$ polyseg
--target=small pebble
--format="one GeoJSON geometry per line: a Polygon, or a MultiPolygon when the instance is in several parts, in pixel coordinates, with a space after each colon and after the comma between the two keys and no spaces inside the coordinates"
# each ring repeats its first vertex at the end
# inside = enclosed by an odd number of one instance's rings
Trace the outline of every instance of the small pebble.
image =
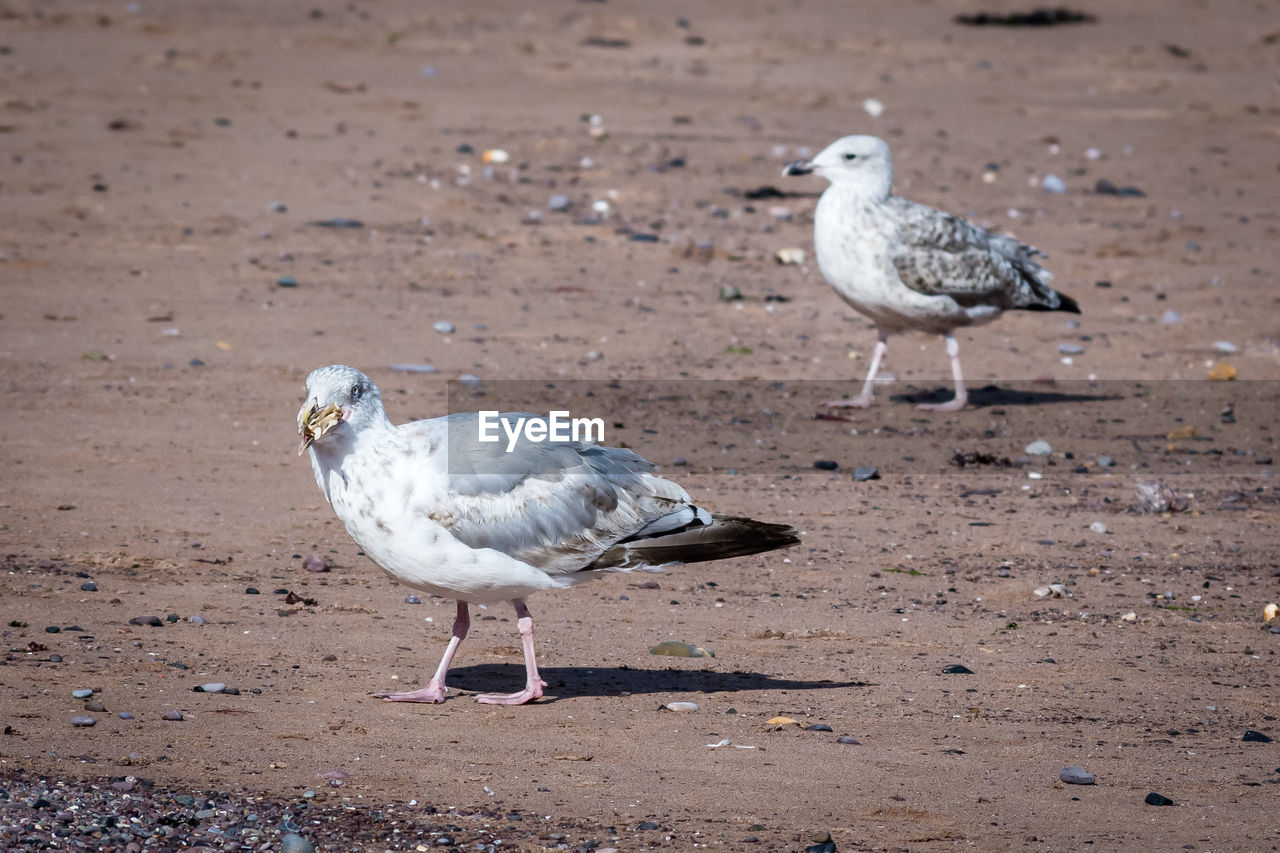
{"type": "Polygon", "coordinates": [[[207,624],[207,619],[200,614],[196,614],[189,617],[187,621],[193,624],[202,625],[207,624]]]}
{"type": "Polygon", "coordinates": [[[105,704],[99,700],[86,701],[84,708],[87,711],[99,713],[105,712],[105,704]]]}
{"type": "Polygon", "coordinates": [[[324,572],[329,571],[330,566],[327,560],[319,554],[312,553],[307,555],[303,560],[302,567],[306,570],[312,572],[324,572]]]}
{"type": "Polygon", "coordinates": [[[547,205],[550,210],[555,211],[560,211],[568,209],[570,202],[567,196],[563,194],[555,194],[550,197],[547,205]]]}
{"type": "Polygon", "coordinates": [[[48,626],[43,630],[47,633],[52,634],[56,634],[61,632],[61,628],[57,626],[48,626]]]}
{"type": "Polygon", "coordinates": [[[1213,347],[1216,351],[1224,353],[1235,353],[1237,349],[1233,342],[1223,340],[1214,342],[1213,347]]]}
{"type": "Polygon", "coordinates": [[[131,618],[129,621],[130,624],[140,626],[161,627],[165,624],[158,616],[152,615],[131,618]]]}
{"type": "MultiPolygon", "coordinates": [[[[314,844],[304,837],[295,833],[288,833],[281,838],[281,853],[314,853],[315,849],[314,844]]],[[[314,791],[306,791],[304,796],[309,793],[314,797],[314,791]]]]}
{"type": "Polygon", "coordinates": [[[1171,806],[1175,805],[1173,800],[1163,795],[1156,792],[1150,792],[1145,798],[1144,802],[1148,805],[1157,806],[1171,806]]]}
{"type": "Polygon", "coordinates": [[[174,710],[170,710],[163,715],[162,719],[166,721],[180,721],[184,720],[184,716],[180,711],[174,710]]]}
{"type": "Polygon", "coordinates": [[[878,468],[874,466],[868,467],[856,467],[852,473],[852,479],[859,482],[863,481],[876,480],[880,479],[878,472],[878,468]]]}
{"type": "Polygon", "coordinates": [[[1051,445],[1047,441],[1041,440],[1036,440],[1027,445],[1023,450],[1027,455],[1034,456],[1048,456],[1052,451],[1051,445]]]}
{"type": "Polygon", "coordinates": [[[812,731],[833,732],[832,727],[826,724],[820,723],[816,723],[805,727],[805,730],[812,731]]]}
{"type": "Polygon", "coordinates": [[[878,99],[874,98],[867,98],[862,102],[862,106],[865,112],[872,118],[877,118],[884,114],[885,108],[884,103],[878,99]]]}
{"type": "Polygon", "coordinates": [[[1063,768],[1060,772],[1059,777],[1061,781],[1068,784],[1085,785],[1091,785],[1095,784],[1095,776],[1078,767],[1072,766],[1063,768]]]}
{"type": "Polygon", "coordinates": [[[93,690],[85,688],[85,689],[75,689],[72,694],[74,698],[81,699],[85,699],[91,697],[93,694],[93,690]]]}
{"type": "Polygon", "coordinates": [[[200,685],[200,692],[209,693],[221,693],[226,690],[226,684],[219,682],[212,682],[200,685]]]}
{"type": "Polygon", "coordinates": [[[313,221],[309,223],[310,225],[323,228],[342,229],[356,229],[363,228],[364,224],[362,221],[345,217],[333,217],[329,219],[313,221]]]}
{"type": "Polygon", "coordinates": [[[689,657],[715,657],[714,653],[707,649],[686,643],[674,641],[666,641],[650,648],[650,654],[660,656],[689,657]]]}
{"type": "Polygon", "coordinates": [[[261,591],[254,587],[248,587],[244,590],[246,595],[259,595],[261,591]]]}
{"type": "Polygon", "coordinates": [[[464,386],[473,389],[478,388],[483,384],[481,379],[476,375],[467,373],[469,374],[463,374],[458,377],[458,382],[464,386]]]}
{"type": "Polygon", "coordinates": [[[276,283],[278,287],[287,288],[295,288],[299,285],[296,277],[289,275],[278,278],[276,283]]]}
{"type": "Polygon", "coordinates": [[[122,711],[118,715],[119,719],[124,720],[132,720],[136,718],[131,713],[122,711]]]}
{"type": "Polygon", "coordinates": [[[1095,533],[1102,534],[1107,533],[1108,529],[1104,523],[1099,521],[1091,523],[1090,530],[1095,533]]]}
{"type": "Polygon", "coordinates": [[[1050,174],[1043,177],[1042,186],[1045,191],[1055,194],[1062,194],[1067,192],[1067,187],[1064,181],[1058,175],[1050,174]]]}
{"type": "Polygon", "coordinates": [[[1112,467],[1115,463],[1112,457],[1105,455],[1100,455],[1097,460],[1097,464],[1101,467],[1112,467]]]}
{"type": "Polygon", "coordinates": [[[72,725],[76,727],[93,727],[96,723],[96,719],[91,716],[83,715],[81,716],[77,716],[72,719],[72,725]]]}
{"type": "Polygon", "coordinates": [[[421,604],[421,599],[417,596],[412,594],[405,597],[404,603],[409,604],[421,604]]]}
{"type": "Polygon", "coordinates": [[[942,671],[943,674],[973,674],[972,670],[965,666],[960,664],[956,664],[945,667],[942,671]]]}
{"type": "Polygon", "coordinates": [[[1182,319],[1181,315],[1177,312],[1171,309],[1164,312],[1161,317],[1161,323],[1165,325],[1171,325],[1180,323],[1182,319]]]}
{"type": "Polygon", "coordinates": [[[856,739],[847,735],[844,735],[837,737],[836,742],[840,744],[853,745],[860,745],[860,742],[856,739]]]}
{"type": "Polygon", "coordinates": [[[1085,351],[1083,346],[1076,344],[1063,342],[1058,344],[1058,350],[1061,354],[1070,355],[1074,355],[1083,354],[1085,351]]]}
{"type": "Polygon", "coordinates": [[[394,372],[399,372],[413,374],[434,374],[439,372],[435,366],[430,364],[398,363],[389,365],[388,369],[394,372]]]}
{"type": "Polygon", "coordinates": [[[636,829],[639,830],[654,830],[659,829],[659,824],[651,821],[645,821],[637,824],[636,829]]]}
{"type": "Polygon", "coordinates": [[[98,591],[98,587],[96,585],[93,581],[87,581],[80,586],[81,591],[92,592],[98,591]]]}
{"type": "Polygon", "coordinates": [[[813,464],[813,468],[820,470],[835,470],[839,467],[837,462],[833,460],[818,459],[813,464]]]}
{"type": "Polygon", "coordinates": [[[433,327],[436,332],[443,334],[452,334],[455,330],[454,324],[448,321],[437,321],[433,327]]]}
{"type": "Polygon", "coordinates": [[[1259,731],[1250,729],[1245,731],[1241,741],[1248,742],[1270,743],[1273,739],[1269,736],[1259,731]]]}
{"type": "Polygon", "coordinates": [[[681,701],[667,703],[664,707],[666,710],[678,712],[688,712],[701,710],[697,703],[681,701]]]}

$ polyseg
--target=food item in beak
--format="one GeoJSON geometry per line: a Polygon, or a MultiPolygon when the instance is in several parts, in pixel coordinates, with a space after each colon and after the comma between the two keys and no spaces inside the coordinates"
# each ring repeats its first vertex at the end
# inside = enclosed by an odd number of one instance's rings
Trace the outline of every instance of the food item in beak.
{"type": "Polygon", "coordinates": [[[299,454],[305,451],[313,443],[324,436],[343,420],[343,410],[335,403],[331,403],[323,409],[317,411],[314,406],[307,407],[299,415],[299,435],[303,437],[299,449],[299,454]]]}

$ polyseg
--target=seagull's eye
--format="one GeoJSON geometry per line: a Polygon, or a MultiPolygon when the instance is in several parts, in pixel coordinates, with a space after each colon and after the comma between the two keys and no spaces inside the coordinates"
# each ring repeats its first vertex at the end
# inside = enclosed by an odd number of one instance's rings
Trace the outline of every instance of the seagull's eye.
{"type": "Polygon", "coordinates": [[[843,159],[847,161],[851,161],[857,159],[857,153],[847,152],[843,154],[843,159]]]}
{"type": "Polygon", "coordinates": [[[350,395],[352,402],[359,400],[361,396],[362,392],[362,387],[359,385],[355,385],[351,388],[350,395]]]}

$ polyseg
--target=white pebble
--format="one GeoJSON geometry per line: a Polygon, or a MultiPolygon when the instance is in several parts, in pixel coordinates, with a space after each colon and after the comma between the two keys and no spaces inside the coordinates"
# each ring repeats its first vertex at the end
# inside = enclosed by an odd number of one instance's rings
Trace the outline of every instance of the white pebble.
{"type": "Polygon", "coordinates": [[[1047,441],[1041,440],[1036,440],[1027,445],[1024,449],[1025,453],[1032,456],[1048,456],[1052,451],[1051,445],[1047,441]]]}
{"type": "Polygon", "coordinates": [[[668,710],[678,712],[684,712],[697,711],[701,708],[695,703],[682,701],[668,702],[664,707],[668,710]]]}
{"type": "Polygon", "coordinates": [[[1237,351],[1236,347],[1232,342],[1223,340],[1214,342],[1213,347],[1216,351],[1224,353],[1233,353],[1237,351]]]}
{"type": "Polygon", "coordinates": [[[1105,524],[1097,520],[1090,525],[1090,530],[1095,533],[1104,534],[1108,532],[1108,529],[1105,524]]]}
{"type": "Polygon", "coordinates": [[[862,105],[865,112],[870,116],[874,118],[880,117],[885,112],[885,106],[883,102],[875,98],[868,98],[863,101],[862,105]]]}
{"type": "Polygon", "coordinates": [[[450,321],[437,321],[433,327],[436,332],[443,334],[450,334],[455,331],[455,327],[450,321]]]}
{"type": "Polygon", "coordinates": [[[1062,194],[1067,192],[1067,188],[1065,183],[1059,176],[1052,174],[1044,176],[1042,186],[1045,191],[1055,194],[1062,194]]]}

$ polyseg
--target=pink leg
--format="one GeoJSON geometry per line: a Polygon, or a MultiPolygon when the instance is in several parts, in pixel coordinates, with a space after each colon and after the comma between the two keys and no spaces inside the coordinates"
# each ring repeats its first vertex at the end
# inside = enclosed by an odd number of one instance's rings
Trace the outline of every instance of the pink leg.
{"type": "Polygon", "coordinates": [[[920,404],[917,408],[943,412],[952,412],[962,410],[967,403],[967,393],[964,385],[961,366],[958,356],[958,343],[950,334],[943,337],[946,342],[946,350],[951,362],[952,371],[956,389],[954,398],[944,403],[930,404],[920,404]]]}
{"type": "Polygon", "coordinates": [[[467,603],[460,600],[457,603],[457,611],[451,638],[438,667],[436,672],[427,686],[411,692],[387,693],[377,693],[372,695],[385,701],[400,702],[443,703],[447,689],[445,684],[447,672],[458,647],[469,631],[469,612],[467,603]]]}
{"type": "Polygon", "coordinates": [[[874,348],[872,361],[861,391],[857,396],[849,399],[828,401],[824,405],[831,408],[868,408],[872,402],[873,388],[873,383],[887,349],[887,334],[878,329],[878,337],[874,348]]]}
{"type": "Polygon", "coordinates": [[[508,705],[520,705],[541,697],[545,683],[540,678],[536,663],[533,639],[533,619],[523,599],[512,600],[518,619],[518,629],[522,639],[527,679],[526,686],[522,691],[511,694],[484,694],[477,696],[477,701],[485,704],[508,705]]]}

